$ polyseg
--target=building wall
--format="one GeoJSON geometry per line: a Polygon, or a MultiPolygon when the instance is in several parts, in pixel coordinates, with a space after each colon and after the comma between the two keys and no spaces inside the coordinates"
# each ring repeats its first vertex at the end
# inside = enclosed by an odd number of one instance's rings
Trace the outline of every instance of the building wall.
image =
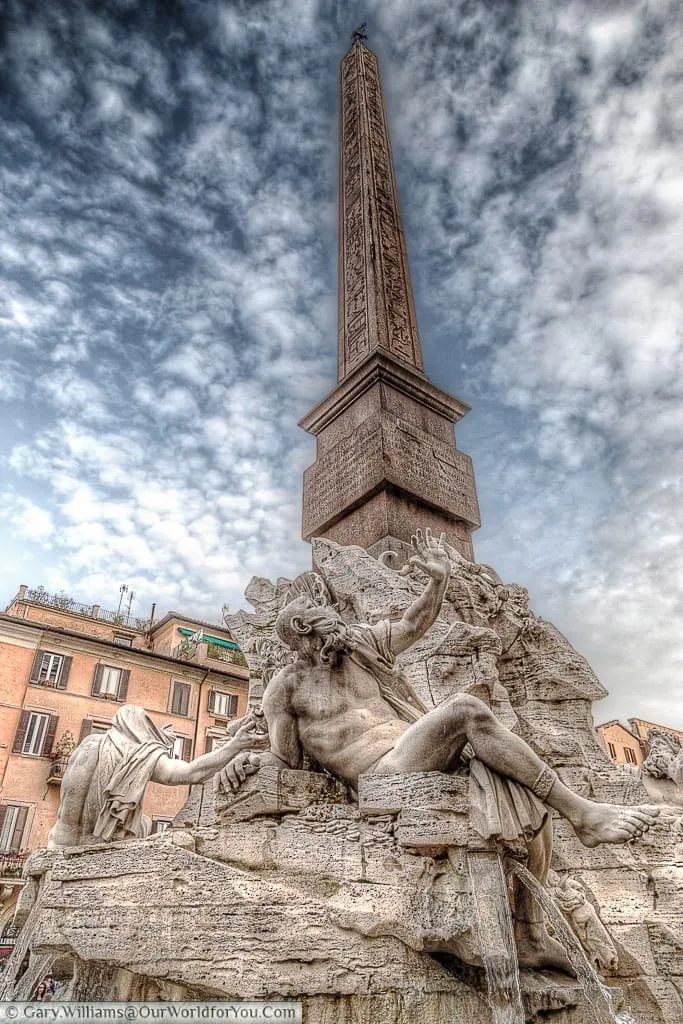
{"type": "MultiPolygon", "coordinates": [[[[29,606],[30,614],[20,617],[0,615],[0,804],[27,805],[28,813],[21,845],[24,851],[44,847],[57,814],[60,784],[47,781],[52,762],[46,749],[45,756],[15,753],[13,748],[22,711],[36,711],[58,716],[52,751],[67,729],[78,742],[84,721],[105,727],[124,702],[144,707],[159,727],[171,723],[177,735],[190,740],[186,755],[192,758],[205,752],[207,731],[223,736],[228,721],[208,711],[209,691],[216,689],[238,696],[233,718],[245,714],[247,706],[248,671],[243,667],[221,662],[206,664],[175,661],[166,655],[147,651],[151,641],[144,636],[145,647],[125,648],[112,643],[113,627],[106,638],[93,634],[91,621],[86,631],[82,631],[81,616],[66,616],[53,608],[42,609],[29,606]],[[73,658],[65,690],[29,682],[37,649],[73,658]],[[92,692],[96,669],[101,664],[130,671],[126,696],[121,700],[95,696],[92,692]],[[191,697],[187,716],[171,713],[172,682],[176,681],[191,685],[191,697]]],[[[187,788],[149,784],[142,811],[154,819],[170,819],[179,811],[187,796],[187,788]]],[[[169,650],[182,640],[177,624],[167,623],[169,650]]],[[[230,634],[224,630],[220,635],[230,640],[230,634]]]]}
{"type": "Polygon", "coordinates": [[[642,747],[637,737],[630,732],[626,727],[617,722],[611,722],[600,726],[596,730],[612,760],[619,764],[630,764],[641,765],[645,759],[642,747]],[[627,755],[627,751],[631,751],[631,755],[627,755]]]}

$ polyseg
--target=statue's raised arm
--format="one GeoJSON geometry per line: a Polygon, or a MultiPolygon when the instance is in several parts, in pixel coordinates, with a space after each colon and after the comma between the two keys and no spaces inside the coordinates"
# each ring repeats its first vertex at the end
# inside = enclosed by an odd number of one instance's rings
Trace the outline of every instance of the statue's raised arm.
{"type": "Polygon", "coordinates": [[[428,585],[423,592],[406,610],[402,618],[398,623],[392,624],[390,642],[390,646],[394,654],[398,654],[407,649],[423,636],[434,623],[440,612],[451,571],[450,558],[445,548],[443,534],[437,539],[433,535],[428,527],[423,534],[419,529],[411,540],[414,553],[409,560],[409,564],[425,572],[429,577],[428,585]]]}

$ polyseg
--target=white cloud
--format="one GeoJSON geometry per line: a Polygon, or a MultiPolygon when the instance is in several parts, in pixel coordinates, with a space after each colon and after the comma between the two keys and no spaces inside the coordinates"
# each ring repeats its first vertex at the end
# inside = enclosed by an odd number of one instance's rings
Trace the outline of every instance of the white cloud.
{"type": "MultiPolygon", "coordinates": [[[[129,581],[145,614],[151,601],[215,618],[224,600],[237,607],[249,575],[290,575],[309,565],[309,549],[299,541],[301,473],[315,446],[294,424],[332,386],[335,362],[336,66],[352,26],[338,4],[268,0],[243,10],[222,2],[161,13],[158,25],[133,12],[125,29],[112,12],[56,14],[47,4],[29,25],[17,15],[7,40],[12,106],[0,130],[0,329],[0,398],[25,400],[26,431],[7,431],[2,455],[5,541],[20,536],[28,567],[39,552],[46,585],[101,604],[117,599],[119,582],[129,581]]],[[[681,10],[672,0],[602,6],[576,1],[556,10],[537,0],[515,6],[396,0],[368,5],[371,42],[381,56],[427,364],[436,382],[474,405],[457,438],[474,457],[485,522],[475,541],[478,556],[531,588],[537,610],[557,622],[593,660],[613,696],[596,714],[637,714],[673,721],[680,700],[681,652],[673,628],[683,602],[683,545],[680,522],[682,333],[681,10]]]]}

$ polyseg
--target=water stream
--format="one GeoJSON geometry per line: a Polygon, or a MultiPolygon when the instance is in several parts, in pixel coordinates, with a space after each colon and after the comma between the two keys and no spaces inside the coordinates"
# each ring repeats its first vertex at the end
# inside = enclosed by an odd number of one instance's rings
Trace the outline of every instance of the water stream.
{"type": "Polygon", "coordinates": [[[468,868],[472,886],[476,924],[487,981],[489,1003],[493,1013],[494,1024],[524,1024],[525,1016],[521,996],[517,956],[505,874],[500,856],[496,853],[471,851],[467,856],[468,868]]]}
{"type": "Polygon", "coordinates": [[[546,915],[555,931],[556,937],[563,947],[593,1012],[597,1024],[636,1024],[628,1012],[616,1012],[613,1006],[612,995],[609,989],[600,979],[587,957],[579,940],[572,930],[561,911],[542,884],[520,862],[510,862],[510,870],[522,881],[546,915]]]}

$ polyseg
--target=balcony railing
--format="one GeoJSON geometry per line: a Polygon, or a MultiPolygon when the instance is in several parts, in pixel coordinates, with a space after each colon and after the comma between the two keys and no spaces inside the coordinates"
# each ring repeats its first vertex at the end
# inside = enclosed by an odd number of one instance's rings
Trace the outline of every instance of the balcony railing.
{"type": "Polygon", "coordinates": [[[69,760],[70,754],[55,758],[51,764],[47,779],[48,783],[54,783],[59,784],[62,780],[69,760]]]}
{"type": "Polygon", "coordinates": [[[248,663],[244,654],[240,651],[235,651],[228,648],[224,648],[216,644],[207,643],[207,655],[208,659],[224,662],[244,667],[248,667],[248,663]]]}
{"type": "Polygon", "coordinates": [[[20,879],[22,876],[23,868],[29,853],[13,853],[0,853],[0,878],[5,879],[9,879],[13,878],[20,879]]]}
{"type": "Polygon", "coordinates": [[[186,639],[173,649],[172,656],[180,660],[189,661],[201,660],[204,646],[206,649],[205,657],[210,660],[217,661],[243,667],[248,667],[248,663],[243,653],[238,650],[234,650],[204,641],[197,643],[190,642],[186,639]]]}
{"type": "Polygon", "coordinates": [[[81,615],[118,626],[144,632],[148,630],[150,625],[149,620],[137,617],[128,613],[108,611],[95,604],[91,606],[74,601],[64,593],[52,594],[40,588],[21,590],[10,604],[20,601],[25,601],[69,613],[81,615]]]}

